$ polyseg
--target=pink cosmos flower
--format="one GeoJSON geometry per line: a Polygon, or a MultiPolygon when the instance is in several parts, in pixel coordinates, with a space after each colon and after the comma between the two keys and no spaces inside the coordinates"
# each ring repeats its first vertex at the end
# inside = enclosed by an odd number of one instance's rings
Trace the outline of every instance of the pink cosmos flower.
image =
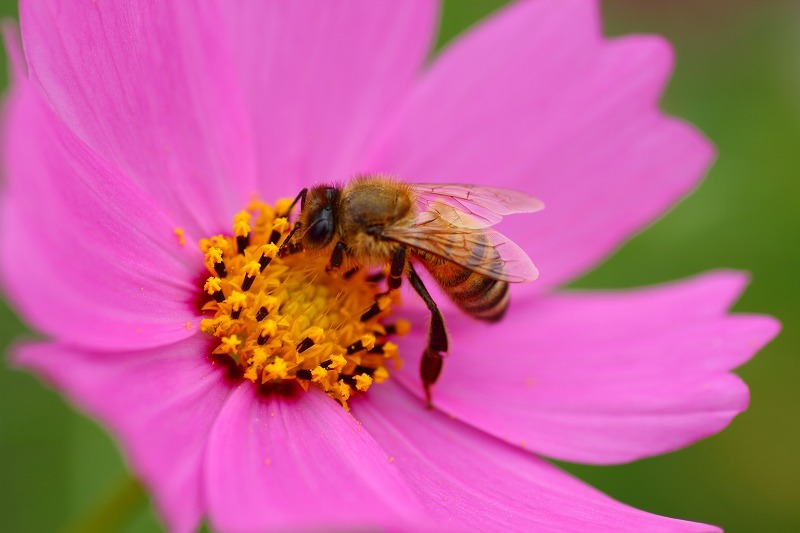
{"type": "Polygon", "coordinates": [[[750,358],[779,328],[773,319],[727,313],[747,281],[740,273],[718,272],[660,287],[624,292],[561,292],[558,287],[590,267],[695,186],[714,155],[709,143],[690,126],[659,113],[656,102],[671,68],[671,52],[664,40],[644,35],[611,40],[601,37],[597,1],[543,0],[516,3],[478,26],[426,64],[438,16],[435,2],[255,2],[71,2],[23,0],[19,9],[23,54],[7,27],[14,77],[5,115],[0,265],[5,291],[29,323],[52,340],[17,347],[13,360],[39,373],[114,432],[171,531],[191,531],[205,515],[221,531],[327,528],[644,531],[712,531],[714,527],[655,516],[617,503],[532,454],[595,464],[619,463],[674,450],[721,430],[748,404],[748,389],[730,370],[750,358]],[[547,210],[532,217],[512,217],[500,228],[533,256],[542,274],[536,283],[515,287],[508,318],[493,327],[462,316],[440,297],[451,335],[451,356],[434,391],[435,411],[425,410],[416,368],[426,329],[426,311],[415,297],[407,295],[401,312],[412,320],[412,333],[398,342],[406,365],[389,380],[350,402],[350,413],[317,389],[293,396],[263,395],[248,380],[230,380],[224,369],[211,363],[212,337],[198,330],[203,257],[194,242],[225,230],[254,193],[266,201],[293,195],[313,181],[341,180],[363,172],[384,172],[407,180],[490,184],[524,190],[546,201],[547,210]],[[188,245],[181,245],[174,229],[181,227],[188,245]]]}

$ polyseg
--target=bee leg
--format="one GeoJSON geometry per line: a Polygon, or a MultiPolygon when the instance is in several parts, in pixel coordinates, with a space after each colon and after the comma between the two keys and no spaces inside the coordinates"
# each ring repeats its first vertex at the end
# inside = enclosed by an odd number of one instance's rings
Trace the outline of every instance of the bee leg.
{"type": "Polygon", "coordinates": [[[287,216],[291,213],[298,201],[302,202],[301,203],[301,209],[305,202],[306,196],[308,192],[308,188],[304,188],[293,201],[290,205],[286,213],[282,213],[278,216],[287,216]]]}
{"type": "MultiPolygon", "coordinates": [[[[400,287],[402,279],[402,275],[405,269],[406,261],[406,246],[399,246],[396,250],[391,263],[389,276],[387,280],[387,289],[385,292],[376,294],[374,303],[361,317],[361,321],[366,321],[378,315],[382,310],[380,306],[380,299],[385,296],[391,293],[391,291],[400,287]]],[[[372,279],[373,283],[379,281],[382,276],[372,279]]]]}
{"type": "Polygon", "coordinates": [[[300,221],[297,221],[292,228],[290,232],[278,249],[277,256],[281,257],[285,255],[293,237],[297,231],[301,226],[300,221]]]}
{"type": "Polygon", "coordinates": [[[361,270],[359,266],[355,266],[346,271],[343,275],[344,280],[345,279],[349,279],[361,270]]]}
{"type": "Polygon", "coordinates": [[[420,373],[423,383],[428,408],[432,409],[432,403],[430,387],[437,381],[443,366],[443,353],[448,351],[448,339],[441,313],[411,264],[409,262],[407,275],[412,286],[423,300],[431,313],[428,341],[421,360],[420,373]]]}
{"type": "Polygon", "coordinates": [[[342,265],[347,248],[345,243],[340,241],[335,246],[330,259],[329,263],[325,270],[329,272],[338,269],[342,265]]]}
{"type": "Polygon", "coordinates": [[[405,270],[406,260],[406,246],[399,246],[396,250],[391,263],[389,275],[387,281],[388,292],[400,288],[402,281],[402,276],[405,270]]]}

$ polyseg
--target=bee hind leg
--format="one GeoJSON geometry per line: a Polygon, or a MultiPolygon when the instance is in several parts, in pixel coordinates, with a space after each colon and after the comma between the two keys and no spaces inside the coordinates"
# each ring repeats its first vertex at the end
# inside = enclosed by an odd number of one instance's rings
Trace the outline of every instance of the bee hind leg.
{"type": "Polygon", "coordinates": [[[443,318],[439,309],[411,264],[409,262],[407,275],[412,286],[423,300],[431,313],[428,342],[423,354],[420,367],[420,372],[425,392],[428,410],[432,408],[431,387],[437,380],[441,372],[443,364],[443,358],[442,354],[448,351],[448,339],[443,318]]]}

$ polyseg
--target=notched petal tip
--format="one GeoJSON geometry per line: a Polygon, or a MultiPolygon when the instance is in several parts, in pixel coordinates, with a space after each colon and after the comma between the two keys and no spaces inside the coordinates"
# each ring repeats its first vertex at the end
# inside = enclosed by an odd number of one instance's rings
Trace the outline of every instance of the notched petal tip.
{"type": "Polygon", "coordinates": [[[634,34],[610,38],[606,41],[610,54],[616,61],[627,62],[640,65],[646,64],[648,69],[640,69],[641,75],[650,78],[656,100],[660,97],[674,69],[675,63],[675,52],[673,46],[665,37],[654,34],[634,34]]]}

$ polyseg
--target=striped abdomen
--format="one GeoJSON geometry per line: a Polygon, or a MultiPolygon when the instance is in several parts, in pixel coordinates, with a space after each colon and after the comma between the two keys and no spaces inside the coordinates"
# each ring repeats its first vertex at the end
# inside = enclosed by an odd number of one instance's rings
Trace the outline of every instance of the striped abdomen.
{"type": "Polygon", "coordinates": [[[471,271],[457,264],[420,250],[415,250],[414,254],[425,267],[437,283],[464,312],[476,318],[492,322],[500,320],[503,316],[508,306],[509,300],[509,288],[507,282],[496,280],[471,271]]]}

